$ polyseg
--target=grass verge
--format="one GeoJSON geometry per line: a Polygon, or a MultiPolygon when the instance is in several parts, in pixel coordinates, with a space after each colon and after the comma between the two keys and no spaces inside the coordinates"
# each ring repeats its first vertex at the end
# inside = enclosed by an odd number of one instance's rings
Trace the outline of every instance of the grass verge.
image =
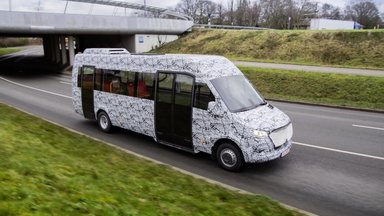
{"type": "Polygon", "coordinates": [[[0,48],[0,56],[8,54],[17,52],[21,50],[20,48],[0,48]]]}
{"type": "Polygon", "coordinates": [[[266,98],[270,99],[285,100],[295,102],[303,102],[316,104],[331,105],[380,110],[384,110],[384,77],[377,77],[324,73],[320,73],[274,69],[270,69],[250,67],[238,67],[242,71],[266,98]]]}
{"type": "Polygon", "coordinates": [[[299,213],[285,209],[276,202],[263,196],[242,194],[222,188],[177,172],[166,166],[156,164],[120,151],[106,145],[21,112],[0,104],[0,113],[6,113],[0,120],[0,215],[151,215],[298,215],[299,213]]]}

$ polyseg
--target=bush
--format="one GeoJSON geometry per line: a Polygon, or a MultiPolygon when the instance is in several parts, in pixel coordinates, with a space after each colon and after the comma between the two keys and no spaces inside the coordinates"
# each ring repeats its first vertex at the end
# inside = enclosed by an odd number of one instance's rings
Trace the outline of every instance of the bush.
{"type": "Polygon", "coordinates": [[[10,47],[23,46],[31,44],[41,44],[41,39],[29,38],[1,38],[0,36],[0,47],[10,47]]]}

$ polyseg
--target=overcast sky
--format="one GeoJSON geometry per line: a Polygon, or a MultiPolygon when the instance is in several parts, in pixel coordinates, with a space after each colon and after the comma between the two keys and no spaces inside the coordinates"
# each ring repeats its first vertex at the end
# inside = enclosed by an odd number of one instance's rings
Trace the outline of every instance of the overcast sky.
{"type": "MultiPolygon", "coordinates": [[[[9,2],[12,2],[12,10],[21,11],[35,11],[39,8],[40,11],[47,12],[63,12],[67,1],[59,0],[0,0],[0,10],[9,10],[9,2]]],[[[79,13],[86,14],[90,13],[97,14],[110,14],[124,15],[125,12],[124,9],[99,5],[95,5],[91,6],[90,4],[74,2],[69,2],[67,10],[68,13],[79,13]]],[[[146,0],[147,5],[165,8],[173,7],[181,0],[146,0]]],[[[346,4],[350,2],[350,0],[314,0],[320,4],[325,3],[329,3],[340,8],[344,8],[346,4]]],[[[374,0],[381,13],[384,13],[384,0],[374,0]]],[[[144,3],[144,0],[119,0],[135,3],[144,3]]],[[[212,0],[219,3],[220,2],[226,5],[227,0],[212,0]]],[[[128,14],[131,11],[127,11],[128,14]]]]}

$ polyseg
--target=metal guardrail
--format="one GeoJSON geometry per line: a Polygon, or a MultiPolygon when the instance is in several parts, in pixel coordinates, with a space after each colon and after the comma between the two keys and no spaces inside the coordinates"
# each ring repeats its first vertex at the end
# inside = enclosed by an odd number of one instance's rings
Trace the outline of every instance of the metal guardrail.
{"type": "Polygon", "coordinates": [[[259,27],[242,26],[224,25],[218,25],[200,24],[195,24],[194,23],[193,28],[208,28],[225,29],[238,29],[255,30],[272,30],[274,29],[259,27]]]}

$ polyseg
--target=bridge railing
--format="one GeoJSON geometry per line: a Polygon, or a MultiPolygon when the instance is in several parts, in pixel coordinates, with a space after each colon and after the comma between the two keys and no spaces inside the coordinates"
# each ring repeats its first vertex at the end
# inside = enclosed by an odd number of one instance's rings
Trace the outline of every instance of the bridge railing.
{"type": "MultiPolygon", "coordinates": [[[[58,2],[53,9],[51,6],[47,12],[52,13],[62,13],[66,14],[70,8],[69,2],[85,3],[90,5],[88,15],[92,13],[94,5],[102,5],[115,7],[111,15],[116,15],[119,8],[124,9],[124,15],[127,16],[127,9],[134,10],[144,11],[143,14],[137,12],[133,12],[131,16],[139,16],[141,15],[145,17],[165,17],[169,18],[185,20],[189,21],[193,21],[192,17],[178,12],[163,8],[147,5],[146,4],[130,3],[125,1],[113,0],[57,0],[58,2]],[[146,12],[152,13],[154,15],[152,16],[146,12]]],[[[44,12],[44,2],[42,0],[30,2],[26,7],[25,5],[21,11],[19,5],[21,4],[16,4],[18,0],[8,0],[8,8],[6,8],[6,4],[2,4],[0,10],[7,10],[13,12],[44,12]]],[[[86,5],[75,5],[81,8],[86,5]]],[[[108,14],[91,14],[93,15],[106,15],[108,14]]],[[[84,10],[79,14],[86,14],[84,10]]],[[[77,14],[76,12],[73,14],[77,14]]]]}
{"type": "Polygon", "coordinates": [[[202,24],[195,24],[194,23],[193,28],[208,28],[225,29],[238,29],[255,30],[272,30],[274,29],[259,27],[243,26],[225,25],[220,25],[202,24]]]}

